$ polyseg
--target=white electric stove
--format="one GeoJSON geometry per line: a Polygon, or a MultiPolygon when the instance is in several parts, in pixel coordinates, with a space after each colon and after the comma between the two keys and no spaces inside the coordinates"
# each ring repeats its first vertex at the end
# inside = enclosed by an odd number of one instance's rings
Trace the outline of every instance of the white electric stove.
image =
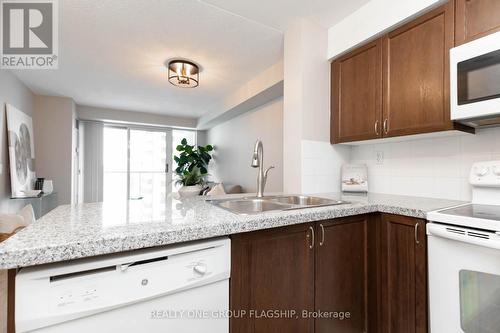
{"type": "Polygon", "coordinates": [[[428,254],[430,316],[430,333],[481,333],[500,332],[500,161],[474,163],[469,178],[473,190],[471,203],[427,213],[428,254]]]}

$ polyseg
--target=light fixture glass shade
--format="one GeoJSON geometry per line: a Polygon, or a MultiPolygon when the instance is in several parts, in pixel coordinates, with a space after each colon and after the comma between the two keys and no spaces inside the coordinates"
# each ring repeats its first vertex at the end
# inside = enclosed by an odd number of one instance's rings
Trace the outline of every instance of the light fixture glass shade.
{"type": "Polygon", "coordinates": [[[199,67],[195,64],[191,62],[183,60],[171,60],[168,65],[168,79],[170,83],[178,87],[191,88],[197,87],[199,84],[199,67]]]}

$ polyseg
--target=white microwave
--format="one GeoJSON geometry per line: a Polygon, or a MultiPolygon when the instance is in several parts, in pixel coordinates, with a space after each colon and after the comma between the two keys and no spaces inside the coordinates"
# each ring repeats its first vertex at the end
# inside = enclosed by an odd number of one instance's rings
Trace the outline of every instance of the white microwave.
{"type": "Polygon", "coordinates": [[[451,119],[473,127],[497,125],[500,125],[500,32],[498,32],[454,48],[450,50],[450,80],[451,88],[450,92],[451,112],[451,119]]]}

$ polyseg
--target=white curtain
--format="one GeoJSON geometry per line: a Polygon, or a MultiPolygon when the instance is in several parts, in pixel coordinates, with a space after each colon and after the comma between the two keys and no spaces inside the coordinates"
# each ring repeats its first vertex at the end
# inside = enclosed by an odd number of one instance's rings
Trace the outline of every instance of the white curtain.
{"type": "Polygon", "coordinates": [[[103,124],[98,122],[81,122],[83,129],[83,147],[79,147],[83,153],[83,202],[87,203],[94,202],[101,202],[103,199],[103,124]]]}

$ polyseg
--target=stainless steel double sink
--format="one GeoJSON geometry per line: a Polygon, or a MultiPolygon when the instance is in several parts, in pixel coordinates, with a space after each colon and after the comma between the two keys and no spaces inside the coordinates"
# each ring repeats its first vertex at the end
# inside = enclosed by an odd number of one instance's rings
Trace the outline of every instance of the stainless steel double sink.
{"type": "Polygon", "coordinates": [[[350,202],[345,201],[311,196],[295,195],[290,196],[272,196],[260,198],[255,197],[239,198],[224,199],[206,200],[213,205],[224,209],[236,214],[243,215],[258,214],[258,213],[274,211],[283,211],[295,209],[299,209],[347,204],[350,202]]]}

